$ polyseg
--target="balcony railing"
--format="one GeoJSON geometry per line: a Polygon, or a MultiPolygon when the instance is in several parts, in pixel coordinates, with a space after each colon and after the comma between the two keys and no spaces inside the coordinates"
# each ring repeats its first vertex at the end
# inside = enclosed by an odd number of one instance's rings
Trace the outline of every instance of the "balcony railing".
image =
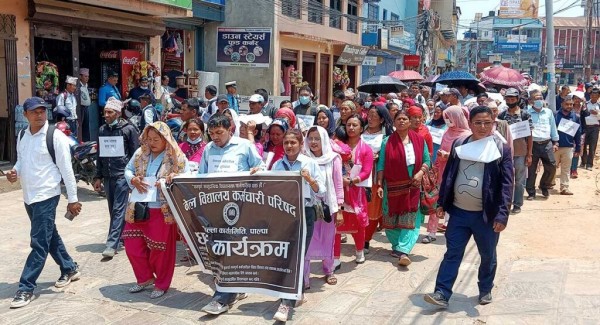
{"type": "Polygon", "coordinates": [[[347,31],[353,33],[358,33],[358,17],[352,16],[348,16],[347,19],[347,31]]]}
{"type": "Polygon", "coordinates": [[[281,6],[282,14],[286,16],[298,19],[302,18],[301,17],[301,2],[296,0],[281,0],[281,6]]]}

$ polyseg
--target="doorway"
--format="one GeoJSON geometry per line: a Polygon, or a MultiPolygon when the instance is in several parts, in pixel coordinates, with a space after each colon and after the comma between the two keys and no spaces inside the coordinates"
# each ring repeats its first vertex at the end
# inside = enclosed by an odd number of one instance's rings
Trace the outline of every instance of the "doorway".
{"type": "Polygon", "coordinates": [[[16,17],[13,15],[0,14],[0,161],[8,160],[12,163],[16,163],[15,111],[18,104],[18,85],[16,40],[16,17]]]}

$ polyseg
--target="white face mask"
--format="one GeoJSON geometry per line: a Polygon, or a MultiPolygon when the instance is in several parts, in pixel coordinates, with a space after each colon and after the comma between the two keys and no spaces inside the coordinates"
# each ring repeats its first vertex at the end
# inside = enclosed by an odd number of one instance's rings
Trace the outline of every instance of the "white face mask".
{"type": "Polygon", "coordinates": [[[146,90],[149,88],[146,86],[140,86],[141,89],[146,90]]]}
{"type": "Polygon", "coordinates": [[[370,108],[372,103],[370,102],[365,102],[364,105],[365,108],[370,108]]]}

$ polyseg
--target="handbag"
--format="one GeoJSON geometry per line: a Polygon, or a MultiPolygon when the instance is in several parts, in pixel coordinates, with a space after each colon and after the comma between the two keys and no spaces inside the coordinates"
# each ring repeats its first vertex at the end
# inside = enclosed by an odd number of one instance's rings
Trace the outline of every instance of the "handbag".
{"type": "Polygon", "coordinates": [[[330,223],[332,220],[330,209],[328,205],[323,202],[317,202],[314,206],[316,213],[317,220],[323,220],[327,223],[330,223]]]}
{"type": "Polygon", "coordinates": [[[141,222],[148,221],[150,216],[150,210],[147,202],[135,202],[134,207],[134,221],[137,222],[141,222]]]}
{"type": "MultiPolygon", "coordinates": [[[[150,216],[150,209],[148,206],[148,202],[135,202],[134,205],[134,222],[144,222],[149,220],[150,216]]],[[[161,167],[162,167],[162,161],[159,166],[155,175],[157,177],[161,167]]]]}
{"type": "Polygon", "coordinates": [[[420,199],[420,207],[421,213],[425,215],[429,215],[434,212],[437,206],[437,202],[439,195],[439,189],[437,183],[438,175],[437,168],[428,168],[426,173],[424,173],[422,181],[422,189],[420,199]]]}

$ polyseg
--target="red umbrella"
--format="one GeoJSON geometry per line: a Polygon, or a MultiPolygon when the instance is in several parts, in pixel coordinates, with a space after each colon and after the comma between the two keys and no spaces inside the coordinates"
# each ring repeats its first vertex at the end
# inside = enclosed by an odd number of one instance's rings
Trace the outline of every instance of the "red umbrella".
{"type": "Polygon", "coordinates": [[[521,88],[527,85],[528,81],[522,76],[520,72],[514,69],[507,68],[501,65],[497,65],[480,73],[480,80],[498,85],[504,85],[502,86],[521,88]]]}
{"type": "Polygon", "coordinates": [[[395,71],[390,73],[388,76],[398,79],[402,81],[421,81],[425,78],[416,71],[410,70],[401,70],[399,71],[395,71]]]}

